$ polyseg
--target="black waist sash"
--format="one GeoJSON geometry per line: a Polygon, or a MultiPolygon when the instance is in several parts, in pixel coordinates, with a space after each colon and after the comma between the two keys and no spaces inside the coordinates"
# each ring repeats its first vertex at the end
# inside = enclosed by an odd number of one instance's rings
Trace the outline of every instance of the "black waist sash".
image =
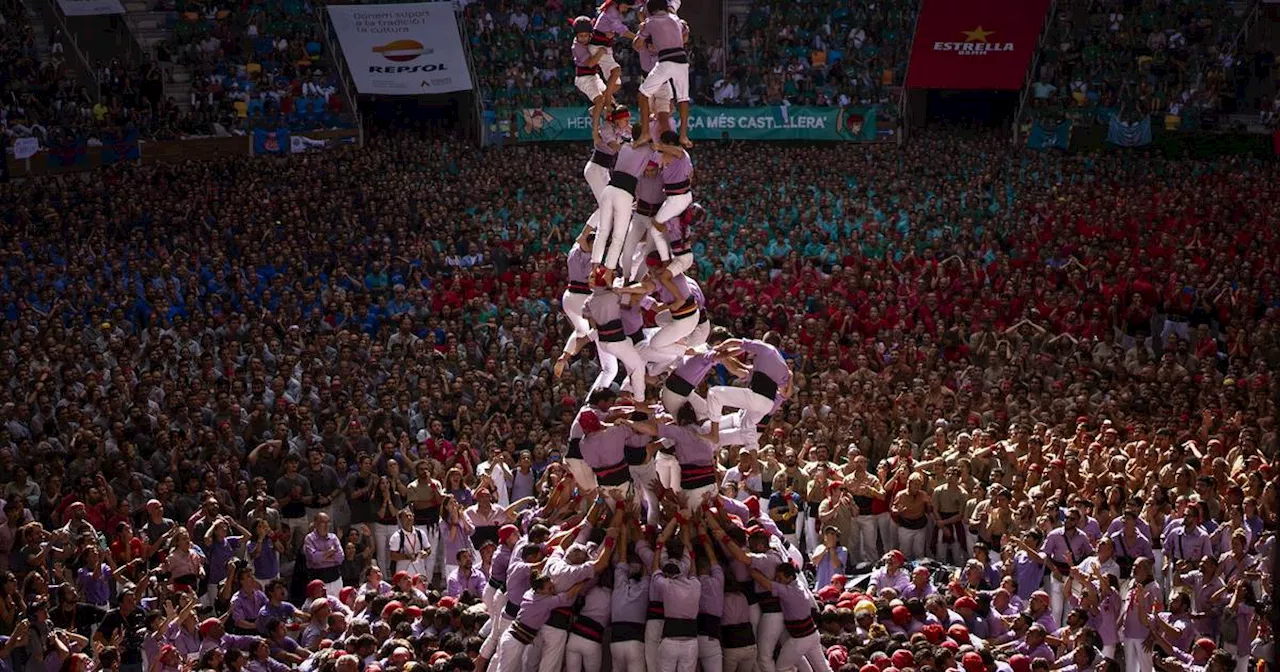
{"type": "Polygon", "coordinates": [[[673,374],[666,377],[665,387],[673,393],[686,397],[694,391],[695,387],[693,384],[678,375],[673,374]]]}
{"type": "Polygon", "coordinates": [[[588,43],[589,45],[596,46],[601,46],[611,48],[614,44],[615,39],[611,34],[596,30],[593,30],[592,35],[588,43]]]}
{"type": "Polygon", "coordinates": [[[690,299],[679,309],[671,313],[672,319],[682,319],[695,316],[699,308],[696,301],[690,299]]]}
{"type": "Polygon", "coordinates": [[[702,614],[700,613],[697,618],[697,630],[699,635],[714,639],[719,640],[721,636],[721,628],[720,617],[709,614],[702,614]]]}
{"type": "Polygon", "coordinates": [[[567,283],[567,291],[576,294],[589,295],[591,291],[587,282],[577,281],[571,281],[567,283]]]}
{"type": "Polygon", "coordinates": [[[525,645],[531,644],[538,634],[538,630],[530,628],[518,621],[513,622],[509,630],[515,639],[525,645]]]}
{"type": "Polygon", "coordinates": [[[610,181],[610,185],[616,187],[625,191],[634,197],[638,183],[638,179],[636,176],[614,170],[611,174],[610,181]]]}
{"type": "Polygon", "coordinates": [[[504,608],[505,615],[511,619],[515,619],[517,617],[519,610],[519,596],[515,599],[509,599],[504,608]]]}
{"type": "Polygon", "coordinates": [[[648,456],[647,447],[631,447],[629,446],[624,448],[624,462],[629,466],[641,466],[645,464],[648,456]]]}
{"type": "Polygon", "coordinates": [[[664,184],[664,193],[669,196],[674,195],[680,195],[688,193],[691,189],[691,180],[684,180],[679,182],[667,184],[664,184]]]}
{"type": "Polygon", "coordinates": [[[767,375],[761,372],[753,372],[750,382],[750,389],[757,394],[767,398],[772,401],[776,397],[778,390],[778,386],[777,382],[767,375]]]}
{"type": "Polygon", "coordinates": [[[615,154],[611,154],[597,149],[593,151],[590,162],[611,170],[616,165],[617,155],[615,154]]]}
{"type": "Polygon", "coordinates": [[[644,216],[652,217],[657,214],[660,208],[660,204],[656,203],[652,203],[639,199],[637,199],[635,206],[635,213],[644,216]]]}
{"type": "Polygon", "coordinates": [[[681,474],[681,488],[685,490],[691,490],[715,484],[716,469],[714,464],[710,465],[704,465],[684,464],[680,464],[681,474]]]}
{"type": "Polygon", "coordinates": [[[762,613],[781,613],[781,606],[779,598],[771,593],[762,592],[758,594],[760,607],[762,613]]]}
{"type": "Polygon", "coordinates": [[[899,520],[899,525],[904,528],[914,530],[926,528],[925,527],[927,523],[927,516],[922,516],[918,518],[909,518],[902,515],[899,520]]]}
{"type": "Polygon", "coordinates": [[[593,469],[596,474],[598,484],[603,486],[616,487],[626,484],[629,480],[630,475],[627,462],[625,460],[613,465],[597,469],[593,469]]]}
{"type": "Polygon", "coordinates": [[[597,334],[600,341],[605,342],[620,342],[626,339],[626,335],[620,318],[606,323],[597,327],[597,334]]]}
{"type": "Polygon", "coordinates": [[[610,628],[612,636],[611,641],[615,643],[627,641],[644,641],[645,637],[645,628],[644,624],[628,622],[613,622],[610,628]]]}
{"type": "Polygon", "coordinates": [[[648,604],[647,615],[648,620],[663,619],[665,615],[665,610],[664,603],[660,601],[650,600],[648,604]]]}
{"type": "Polygon", "coordinates": [[[658,51],[658,62],[688,63],[687,53],[684,48],[671,48],[658,51]]]}
{"type": "Polygon", "coordinates": [[[573,615],[572,609],[565,607],[561,607],[552,611],[547,622],[547,627],[563,630],[569,629],[573,615]]]}
{"type": "Polygon", "coordinates": [[[605,626],[594,620],[579,614],[578,614],[574,621],[570,631],[575,634],[597,643],[602,643],[605,626]]]}
{"type": "Polygon", "coordinates": [[[726,624],[721,624],[721,635],[720,639],[722,648],[727,649],[745,648],[756,644],[755,638],[749,621],[744,623],[726,624]]]}
{"type": "Polygon", "coordinates": [[[788,634],[794,639],[803,638],[816,632],[816,627],[811,616],[806,616],[805,618],[796,620],[785,620],[784,625],[788,634]]]}
{"type": "Polygon", "coordinates": [[[662,637],[667,638],[689,638],[698,636],[698,627],[695,619],[668,618],[664,618],[662,637]]]}
{"type": "Polygon", "coordinates": [[[566,455],[566,459],[582,459],[581,446],[581,438],[570,438],[568,444],[568,449],[566,455]]]}

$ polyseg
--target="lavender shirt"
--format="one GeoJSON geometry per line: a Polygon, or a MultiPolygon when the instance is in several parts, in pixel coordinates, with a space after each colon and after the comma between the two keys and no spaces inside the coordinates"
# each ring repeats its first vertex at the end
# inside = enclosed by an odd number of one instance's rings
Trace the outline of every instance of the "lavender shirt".
{"type": "Polygon", "coordinates": [[[619,297],[613,291],[607,290],[594,291],[588,300],[587,307],[592,317],[597,325],[603,325],[613,321],[621,319],[621,310],[619,297]]]}
{"type": "Polygon", "coordinates": [[[682,152],[682,156],[677,159],[671,159],[663,167],[661,173],[665,189],[669,189],[687,182],[691,179],[693,170],[691,159],[687,152],[682,152]]]}
{"type": "Polygon", "coordinates": [[[647,148],[637,148],[628,143],[623,145],[619,150],[617,160],[613,172],[627,174],[639,179],[648,163],[654,156],[654,152],[647,148]]]}
{"type": "Polygon", "coordinates": [[[706,575],[699,575],[697,578],[700,585],[700,592],[699,613],[719,617],[723,615],[725,597],[724,588],[725,576],[722,566],[714,563],[710,568],[710,573],[706,575]]]}
{"type": "Polygon", "coordinates": [[[549,618],[551,612],[557,608],[566,607],[573,603],[574,598],[567,593],[562,593],[552,596],[537,594],[533,590],[529,590],[524,593],[516,620],[529,629],[536,632],[544,626],[549,618]]]}
{"type": "Polygon", "coordinates": [[[451,574],[448,579],[446,595],[457,598],[464,592],[470,591],[473,596],[482,596],[486,582],[484,575],[479,569],[473,566],[469,572],[460,567],[451,574]]]}
{"type": "Polygon", "coordinates": [[[701,588],[697,579],[683,573],[675,578],[666,577],[662,572],[655,572],[651,578],[652,596],[653,600],[664,602],[664,617],[670,619],[696,619],[698,613],[701,596],[701,588]]]}
{"type": "Polygon", "coordinates": [[[256,590],[247,595],[242,591],[238,591],[231,597],[230,608],[232,619],[241,621],[256,622],[262,608],[269,601],[261,590],[256,590]]]}
{"type": "Polygon", "coordinates": [[[345,552],[342,545],[335,534],[331,533],[322,538],[314,531],[306,535],[304,542],[304,552],[310,569],[322,569],[339,566],[345,561],[345,552]],[[336,551],[332,557],[326,557],[326,553],[330,550],[336,551]]]}
{"type": "Polygon", "coordinates": [[[568,280],[572,282],[588,283],[591,267],[591,254],[587,252],[577,245],[573,245],[567,256],[568,274],[568,280]]]}
{"type": "Polygon", "coordinates": [[[682,362],[674,370],[673,375],[677,376],[696,388],[701,383],[714,367],[716,363],[714,352],[707,352],[685,356],[682,362]]]}
{"type": "Polygon", "coordinates": [[[513,549],[504,544],[500,544],[492,557],[490,573],[490,578],[496,581],[505,582],[507,578],[510,564],[512,559],[513,549]]]}
{"type": "Polygon", "coordinates": [[[609,626],[611,622],[612,604],[612,598],[613,590],[596,584],[586,591],[582,607],[578,612],[579,616],[588,618],[603,626],[609,626]]]}
{"type": "Polygon", "coordinates": [[[1117,556],[1135,559],[1142,557],[1154,558],[1151,542],[1145,535],[1138,530],[1134,531],[1135,539],[1127,542],[1122,529],[1108,534],[1113,541],[1115,550],[1117,556]]]}
{"type": "Polygon", "coordinates": [[[705,466],[713,464],[716,447],[712,444],[701,434],[692,427],[673,425],[659,425],[659,437],[670,440],[674,443],[674,451],[678,462],[682,465],[705,466]]]}
{"type": "Polygon", "coordinates": [[[753,357],[752,371],[767,375],[781,388],[785,388],[791,380],[791,372],[778,349],[762,341],[756,340],[744,340],[742,344],[742,350],[753,357]]]}
{"type": "Polygon", "coordinates": [[[76,578],[76,585],[83,596],[83,601],[87,603],[102,606],[108,605],[110,598],[110,583],[113,574],[110,567],[104,563],[97,578],[92,575],[92,570],[86,567],[78,570],[76,578]]]}
{"type": "Polygon", "coordinates": [[[644,326],[644,315],[642,306],[636,303],[632,303],[629,308],[624,308],[620,310],[620,318],[622,322],[625,333],[629,336],[642,330],[644,326]]]}
{"type": "Polygon", "coordinates": [[[771,590],[779,599],[784,620],[792,621],[804,619],[810,617],[815,601],[802,580],[798,577],[792,583],[786,584],[775,581],[771,583],[771,590]]]}
{"type": "Polygon", "coordinates": [[[575,40],[572,45],[571,52],[574,64],[579,68],[585,68],[598,67],[589,64],[591,56],[588,46],[575,40]]]}
{"type": "Polygon", "coordinates": [[[1185,560],[1197,562],[1205,556],[1212,553],[1212,547],[1209,536],[1198,526],[1190,530],[1180,525],[1169,532],[1165,537],[1164,548],[1168,557],[1174,560],[1185,560]]]}
{"type": "MultiPolygon", "coordinates": [[[[1139,615],[1139,606],[1135,599],[1126,597],[1125,608],[1125,617],[1123,621],[1123,635],[1125,639],[1131,639],[1144,640],[1149,634],[1149,629],[1142,624],[1139,615]]],[[[1162,591],[1158,582],[1152,581],[1143,586],[1135,586],[1132,591],[1142,590],[1146,591],[1148,602],[1159,610],[1163,604],[1162,591]]]]}
{"type": "Polygon", "coordinates": [[[628,31],[628,29],[622,18],[621,14],[615,6],[611,6],[596,17],[593,27],[595,31],[608,34],[612,36],[623,35],[628,31]]]}
{"type": "Polygon", "coordinates": [[[639,177],[636,192],[636,199],[652,206],[659,208],[665,198],[663,187],[663,183],[660,172],[650,175],[646,172],[639,177]]]}
{"type": "Polygon", "coordinates": [[[749,622],[750,616],[750,607],[745,596],[741,593],[725,593],[723,597],[723,609],[721,621],[722,626],[735,625],[749,622]]]}
{"type": "Polygon", "coordinates": [[[650,16],[642,25],[637,35],[651,40],[654,50],[660,52],[671,49],[682,49],[684,45],[684,29],[678,17],[664,13],[650,16]]]}
{"type": "Polygon", "coordinates": [[[1065,562],[1073,566],[1093,553],[1093,549],[1088,537],[1082,531],[1073,529],[1069,531],[1062,526],[1049,532],[1043,543],[1041,551],[1050,561],[1065,562]]]}
{"type": "Polygon", "coordinates": [[[612,466],[624,461],[626,440],[632,436],[634,432],[629,426],[617,425],[588,435],[582,440],[581,447],[584,461],[594,469],[599,469],[612,466]]]}
{"type": "Polygon", "coordinates": [[[631,580],[628,565],[619,564],[614,567],[614,589],[611,595],[611,621],[615,623],[629,623],[638,624],[645,623],[647,619],[647,609],[650,592],[649,578],[648,574],[643,574],[639,580],[631,580]]]}

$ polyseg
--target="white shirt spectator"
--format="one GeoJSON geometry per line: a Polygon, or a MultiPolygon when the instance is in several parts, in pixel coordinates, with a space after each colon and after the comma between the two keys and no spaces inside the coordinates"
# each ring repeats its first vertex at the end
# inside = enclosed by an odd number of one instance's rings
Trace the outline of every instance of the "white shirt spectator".
{"type": "Polygon", "coordinates": [[[517,11],[511,15],[509,20],[511,25],[523,32],[527,31],[529,23],[529,16],[522,11],[517,11]]]}
{"type": "Polygon", "coordinates": [[[856,49],[861,49],[866,41],[866,33],[864,29],[860,27],[854,27],[850,32],[848,36],[849,43],[856,49]]]}

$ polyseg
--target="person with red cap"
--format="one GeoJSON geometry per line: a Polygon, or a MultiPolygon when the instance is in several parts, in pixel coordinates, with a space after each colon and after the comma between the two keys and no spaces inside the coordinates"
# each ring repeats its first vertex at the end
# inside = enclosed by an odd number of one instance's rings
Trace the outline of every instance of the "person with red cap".
{"type": "Polygon", "coordinates": [[[902,551],[894,549],[885,554],[883,558],[883,565],[874,570],[870,578],[869,589],[870,594],[877,594],[885,588],[891,588],[900,594],[911,583],[911,578],[904,568],[906,561],[906,557],[902,551]]]}
{"type": "Polygon", "coordinates": [[[493,616],[493,624],[482,646],[476,668],[483,670],[487,663],[493,669],[501,669],[501,662],[497,657],[501,639],[518,614],[522,597],[530,588],[536,566],[540,566],[544,559],[542,543],[546,538],[534,539],[531,533],[528,543],[518,545],[509,566],[506,585],[508,595],[504,609],[493,616]]]}
{"type": "MultiPolygon", "coordinates": [[[[590,557],[593,549],[580,542],[589,534],[592,523],[602,523],[597,508],[602,500],[597,500],[579,527],[567,534],[561,544],[552,550],[542,569],[542,575],[552,581],[556,592],[564,592],[574,585],[591,580],[605,572],[611,565],[613,547],[625,512],[622,507],[617,507],[609,520],[604,545],[598,551],[595,558],[590,557]]],[[[566,605],[553,610],[540,634],[541,643],[539,672],[560,672],[564,663],[568,638],[574,612],[566,605]]]]}
{"type": "Polygon", "coordinates": [[[520,543],[521,535],[519,529],[514,525],[508,524],[499,528],[498,535],[498,546],[491,559],[486,585],[482,594],[482,600],[489,614],[494,615],[498,614],[504,609],[507,598],[506,593],[506,582],[510,565],[516,546],[520,543]]]}

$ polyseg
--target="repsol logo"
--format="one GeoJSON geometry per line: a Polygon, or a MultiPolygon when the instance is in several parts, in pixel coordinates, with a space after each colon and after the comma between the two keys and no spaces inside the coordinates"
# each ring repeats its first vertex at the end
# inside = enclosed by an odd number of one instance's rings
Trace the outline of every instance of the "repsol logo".
{"type": "Polygon", "coordinates": [[[369,72],[377,74],[429,73],[438,72],[443,72],[447,70],[446,64],[442,63],[431,64],[407,66],[369,66],[369,72]]]}

